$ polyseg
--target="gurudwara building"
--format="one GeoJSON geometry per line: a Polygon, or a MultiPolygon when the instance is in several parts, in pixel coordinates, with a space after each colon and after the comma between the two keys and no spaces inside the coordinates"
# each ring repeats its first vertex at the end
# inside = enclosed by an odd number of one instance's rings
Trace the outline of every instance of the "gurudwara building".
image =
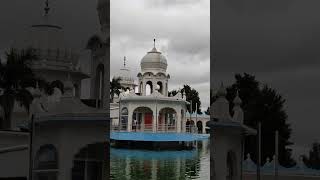
{"type": "MultiPolygon", "coordinates": [[[[141,59],[140,64],[141,69],[137,76],[136,84],[130,73],[129,69],[124,61],[124,67],[112,78],[120,78],[120,83],[124,90],[120,90],[121,92],[119,96],[115,95],[114,99],[110,106],[111,110],[110,111],[112,122],[113,130],[125,131],[130,132],[134,131],[145,132],[172,132],[181,133],[188,131],[188,125],[191,125],[188,118],[190,115],[187,111],[187,105],[190,103],[186,101],[186,95],[180,92],[179,92],[174,96],[169,97],[168,90],[170,76],[167,71],[168,63],[166,57],[154,47],[141,59]]],[[[205,122],[203,122],[203,127],[200,128],[205,130],[205,122]]]]}

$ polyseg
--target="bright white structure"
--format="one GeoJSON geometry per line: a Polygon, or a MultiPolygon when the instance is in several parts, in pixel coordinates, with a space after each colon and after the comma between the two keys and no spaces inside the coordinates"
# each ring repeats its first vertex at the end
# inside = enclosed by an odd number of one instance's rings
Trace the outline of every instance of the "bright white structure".
{"type": "Polygon", "coordinates": [[[167,72],[167,60],[154,46],[153,49],[144,56],[141,61],[141,71],[138,75],[138,93],[134,92],[133,78],[128,74],[130,71],[126,67],[121,69],[119,75],[114,76],[123,79],[120,83],[123,86],[131,89],[130,92],[122,92],[118,98],[115,98],[111,106],[110,112],[114,129],[131,132],[132,130],[138,131],[163,132],[167,131],[174,132],[186,132],[186,117],[187,105],[186,96],[180,92],[173,97],[168,97],[168,83],[170,76],[167,72]],[[119,122],[119,116],[121,117],[119,122]]]}

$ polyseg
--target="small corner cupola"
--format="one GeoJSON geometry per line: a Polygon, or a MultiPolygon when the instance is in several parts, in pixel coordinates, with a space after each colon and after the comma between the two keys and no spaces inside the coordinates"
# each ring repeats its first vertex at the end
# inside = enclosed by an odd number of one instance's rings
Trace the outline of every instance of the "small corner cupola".
{"type": "Polygon", "coordinates": [[[239,90],[236,91],[236,96],[233,101],[234,105],[237,106],[241,106],[242,102],[242,101],[239,96],[239,90]]]}
{"type": "Polygon", "coordinates": [[[220,87],[217,93],[218,98],[217,99],[214,103],[213,106],[213,114],[215,118],[222,122],[228,122],[232,120],[231,115],[230,117],[229,107],[229,103],[227,99],[226,98],[227,92],[222,82],[220,86],[220,87]]]}
{"type": "Polygon", "coordinates": [[[233,120],[238,122],[243,123],[244,118],[244,114],[242,109],[241,107],[242,101],[239,96],[239,92],[237,89],[236,94],[236,96],[233,101],[234,105],[233,110],[234,114],[233,115],[233,120]]]}

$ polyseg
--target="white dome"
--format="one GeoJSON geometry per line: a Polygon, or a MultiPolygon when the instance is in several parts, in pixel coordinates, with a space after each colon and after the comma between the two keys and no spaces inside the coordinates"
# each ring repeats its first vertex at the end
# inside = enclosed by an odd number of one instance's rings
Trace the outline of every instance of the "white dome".
{"type": "Polygon", "coordinates": [[[34,62],[33,64],[34,68],[44,66],[49,69],[72,70],[78,63],[79,54],[77,52],[73,51],[71,47],[65,42],[64,32],[62,27],[51,23],[49,15],[45,15],[43,18],[43,22],[30,26],[30,27],[26,35],[25,39],[21,40],[17,40],[15,44],[14,43],[14,48],[20,49],[33,48],[40,61],[34,62]]]}
{"type": "Polygon", "coordinates": [[[120,69],[114,77],[115,78],[120,78],[121,80],[120,79],[120,84],[124,87],[130,87],[135,86],[134,84],[134,80],[132,76],[131,75],[130,69],[126,67],[126,57],[124,57],[124,64],[123,68],[120,69]]]}
{"type": "Polygon", "coordinates": [[[141,61],[141,68],[142,72],[166,72],[167,68],[167,61],[165,57],[160,53],[162,52],[158,52],[156,48],[155,47],[143,57],[141,61]]]}
{"type": "Polygon", "coordinates": [[[126,68],[124,68],[120,69],[120,71],[116,74],[115,78],[121,78],[121,81],[133,81],[133,79],[131,75],[130,70],[126,68]]]}

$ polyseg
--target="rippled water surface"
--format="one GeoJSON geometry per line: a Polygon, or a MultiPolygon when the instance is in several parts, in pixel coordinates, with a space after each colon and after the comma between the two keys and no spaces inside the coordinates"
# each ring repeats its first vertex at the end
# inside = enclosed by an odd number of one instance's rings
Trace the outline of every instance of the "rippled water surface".
{"type": "Polygon", "coordinates": [[[204,180],[208,180],[210,176],[209,175],[210,162],[208,140],[197,142],[197,148],[193,150],[175,151],[154,151],[140,150],[118,149],[112,148],[110,153],[111,157],[111,172],[110,172],[112,180],[184,180],[191,179],[204,180]]]}

